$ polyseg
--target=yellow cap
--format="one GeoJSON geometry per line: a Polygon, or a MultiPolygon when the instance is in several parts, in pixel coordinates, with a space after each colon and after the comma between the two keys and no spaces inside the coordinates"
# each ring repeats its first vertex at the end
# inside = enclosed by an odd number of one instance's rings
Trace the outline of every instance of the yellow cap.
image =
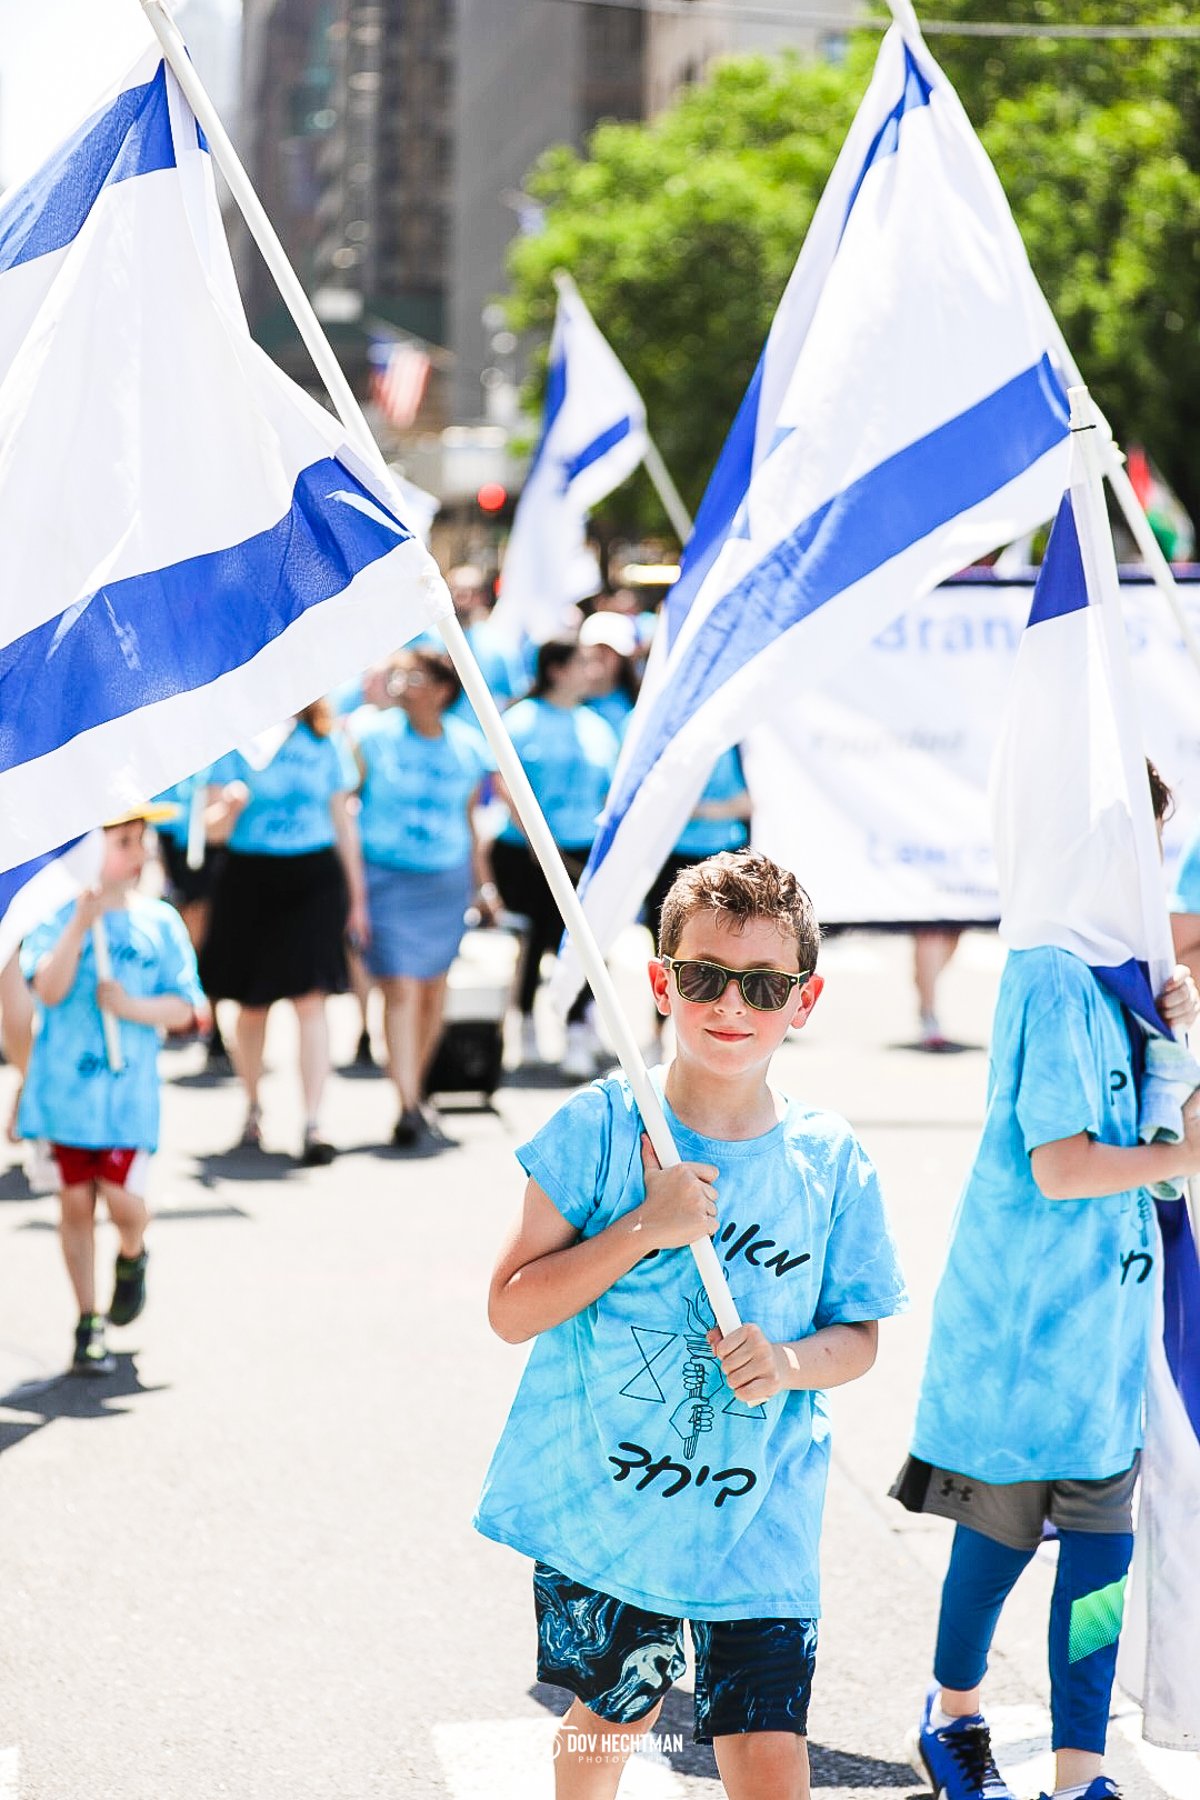
{"type": "Polygon", "coordinates": [[[119,815],[105,822],[104,829],[111,829],[131,822],[140,821],[149,824],[163,823],[177,818],[183,810],[177,803],[165,801],[150,801],[130,808],[119,815]]]}

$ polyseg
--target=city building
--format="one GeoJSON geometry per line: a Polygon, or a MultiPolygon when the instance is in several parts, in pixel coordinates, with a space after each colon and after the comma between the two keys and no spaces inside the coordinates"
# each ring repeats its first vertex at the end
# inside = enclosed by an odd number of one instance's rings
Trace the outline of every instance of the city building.
{"type": "Polygon", "coordinates": [[[692,0],[686,12],[650,12],[646,18],[645,61],[645,112],[651,118],[668,108],[683,88],[703,81],[716,61],[731,56],[757,53],[774,54],[790,50],[806,56],[840,57],[852,16],[862,10],[858,0],[692,0]],[[821,15],[819,23],[805,23],[805,10],[821,15]]]}

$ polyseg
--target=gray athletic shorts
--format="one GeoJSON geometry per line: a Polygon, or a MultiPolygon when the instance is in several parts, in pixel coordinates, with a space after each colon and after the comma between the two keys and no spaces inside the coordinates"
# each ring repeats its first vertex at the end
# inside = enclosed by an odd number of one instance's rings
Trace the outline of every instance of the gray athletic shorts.
{"type": "Polygon", "coordinates": [[[1099,1480],[1028,1481],[996,1485],[936,1467],[910,1455],[888,1493],[910,1511],[936,1514],[964,1525],[1015,1550],[1033,1550],[1043,1538],[1046,1521],[1058,1529],[1095,1533],[1128,1533],[1132,1531],[1132,1499],[1140,1464],[1140,1454],[1126,1472],[1099,1480]]]}

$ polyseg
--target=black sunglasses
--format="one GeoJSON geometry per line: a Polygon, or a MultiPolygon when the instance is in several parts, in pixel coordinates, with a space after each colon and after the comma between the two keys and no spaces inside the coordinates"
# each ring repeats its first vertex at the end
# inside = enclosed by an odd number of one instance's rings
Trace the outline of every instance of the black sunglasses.
{"type": "Polygon", "coordinates": [[[690,959],[678,959],[663,955],[660,959],[662,964],[674,973],[677,989],[683,1000],[698,1004],[710,1004],[720,999],[732,979],[737,983],[743,1002],[753,1010],[779,1011],[787,1005],[793,988],[802,985],[809,977],[811,970],[794,973],[772,969],[733,970],[714,962],[690,959]]]}

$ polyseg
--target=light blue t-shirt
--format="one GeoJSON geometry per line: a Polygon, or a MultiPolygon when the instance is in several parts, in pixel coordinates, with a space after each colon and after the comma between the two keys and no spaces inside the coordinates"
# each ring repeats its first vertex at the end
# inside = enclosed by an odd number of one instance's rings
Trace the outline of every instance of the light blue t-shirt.
{"type": "Polygon", "coordinates": [[[623,740],[628,723],[634,709],[634,702],[623,689],[618,688],[609,693],[588,699],[583,703],[599,715],[609,725],[620,744],[623,740]]]}
{"type": "Polygon", "coordinates": [[[1158,1225],[1144,1189],[1080,1200],[1047,1200],[1034,1183],[1029,1153],[1036,1147],[1085,1132],[1102,1143],[1129,1147],[1137,1144],[1138,1110],[1129,1036],[1120,1003],[1098,984],[1083,961],[1062,949],[1011,951],[1002,976],[994,1021],[985,1130],[954,1221],[948,1260],[935,1298],[932,1331],[913,1441],[914,1455],[940,1467],[994,1483],[1106,1478],[1128,1469],[1142,1441],[1142,1400],[1155,1287],[1158,1225]]]}
{"type": "Polygon", "coordinates": [[[340,731],[323,738],[297,723],[267,766],[256,770],[238,750],[227,753],[210,770],[210,782],[220,785],[242,780],[251,791],[251,800],[237,821],[228,841],[231,851],[273,855],[298,855],[331,848],[335,839],[330,801],[337,792],[351,792],[358,786],[358,772],[340,731]]]}
{"type": "MultiPolygon", "coordinates": [[[[38,1001],[32,1053],[19,1108],[18,1127],[22,1136],[83,1148],[156,1149],[160,1114],[157,1050],[162,1033],[154,1026],[118,1020],[124,1068],[116,1075],[108,1067],[101,1013],[95,999],[97,980],[91,932],[84,936],[75,982],[60,1004],[49,1008],[38,1001]]],[[[137,998],[177,993],[198,1008],[204,1004],[194,953],[179,914],[165,902],[134,894],[127,907],[103,914],[115,981],[137,998]]],[[[41,960],[57,944],[75,909],[72,901],[32,931],[23,942],[19,959],[24,976],[31,980],[41,960]]]]}
{"type": "MultiPolygon", "coordinates": [[[[566,708],[533,698],[516,703],[504,719],[556,843],[568,849],[581,849],[591,845],[618,756],[618,742],[610,727],[593,711],[582,705],[566,708]]],[[[511,844],[525,841],[510,819],[498,835],[511,844]]]]}
{"type": "MultiPolygon", "coordinates": [[[[688,823],[675,846],[673,855],[703,858],[723,851],[743,848],[748,841],[749,833],[745,819],[699,819],[688,823]]],[[[718,760],[700,798],[702,802],[730,800],[746,792],[746,784],[738,750],[734,747],[726,751],[718,760]]]]}
{"type": "Polygon", "coordinates": [[[1174,889],[1170,901],[1170,909],[1175,912],[1200,914],[1200,833],[1186,846],[1176,871],[1174,889]]]}
{"type": "MultiPolygon", "coordinates": [[[[829,1430],[823,1393],[788,1391],[755,1408],[736,1402],[704,1334],[714,1323],[691,1250],[653,1251],[585,1310],[537,1338],[487,1476],[474,1524],[481,1531],[599,1591],[649,1610],[699,1620],[819,1615],[818,1545],[829,1454],[829,1430]]],[[[668,1115],[682,1157],[719,1167],[720,1228],[715,1245],[743,1320],[759,1324],[772,1341],[798,1340],[829,1324],[874,1320],[901,1309],[906,1296],[872,1166],[843,1119],[792,1102],[783,1121],[763,1137],[733,1143],[701,1137],[668,1115]]],[[[575,1095],[517,1157],[581,1236],[591,1237],[644,1200],[640,1118],[625,1079],[612,1076],[575,1095]]]]}
{"type": "Polygon", "coordinates": [[[361,794],[360,832],[365,860],[393,869],[435,872],[459,868],[471,859],[471,838],[467,811],[470,798],[494,762],[478,732],[447,716],[440,737],[428,738],[415,731],[403,710],[397,707],[361,719],[357,742],[366,772],[361,794]]]}

